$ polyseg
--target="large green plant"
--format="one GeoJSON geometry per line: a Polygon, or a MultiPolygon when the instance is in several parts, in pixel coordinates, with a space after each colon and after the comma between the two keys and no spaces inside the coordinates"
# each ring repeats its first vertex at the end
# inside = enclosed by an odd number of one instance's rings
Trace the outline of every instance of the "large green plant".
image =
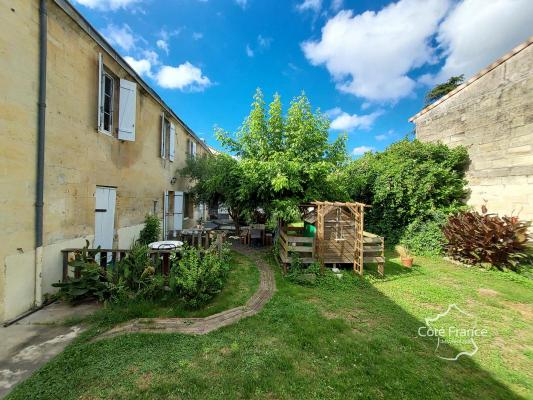
{"type": "Polygon", "coordinates": [[[51,284],[52,286],[60,288],[59,292],[59,296],[74,304],[87,299],[96,299],[100,301],[106,300],[112,296],[114,289],[114,285],[109,281],[107,272],[99,265],[88,251],[89,243],[87,240],[85,247],[75,253],[75,258],[68,263],[78,277],[73,277],[63,282],[51,284]]]}
{"type": "Polygon", "coordinates": [[[389,243],[397,242],[408,225],[419,218],[423,221],[430,219],[435,210],[453,210],[462,206],[466,193],[465,169],[468,163],[468,153],[464,147],[450,148],[442,144],[423,143],[417,140],[411,141],[404,139],[388,147],[384,152],[368,153],[356,160],[343,172],[345,185],[352,199],[363,202],[373,207],[365,210],[365,229],[385,236],[389,243]]]}
{"type": "Polygon", "coordinates": [[[186,247],[182,250],[180,259],[174,259],[171,268],[170,283],[170,287],[175,290],[188,307],[197,308],[206,303],[222,289],[226,277],[229,270],[229,260],[226,249],[220,255],[215,246],[205,251],[196,249],[192,247],[186,247]]]}
{"type": "Polygon", "coordinates": [[[161,234],[161,230],[159,218],[154,215],[147,214],[145,217],[143,229],[140,231],[140,235],[138,240],[140,244],[147,245],[153,242],[158,241],[161,234]]]}

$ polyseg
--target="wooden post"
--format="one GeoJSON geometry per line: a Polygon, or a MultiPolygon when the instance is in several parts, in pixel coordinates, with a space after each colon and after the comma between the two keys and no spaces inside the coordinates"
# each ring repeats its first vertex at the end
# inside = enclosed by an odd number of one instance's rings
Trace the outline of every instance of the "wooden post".
{"type": "Polygon", "coordinates": [[[163,259],[162,271],[164,276],[168,276],[169,274],[169,258],[170,254],[169,252],[165,252],[161,254],[163,259]]]}
{"type": "Polygon", "coordinates": [[[63,264],[62,279],[65,283],[68,278],[68,262],[69,252],[64,250],[62,255],[63,257],[63,264]]]}

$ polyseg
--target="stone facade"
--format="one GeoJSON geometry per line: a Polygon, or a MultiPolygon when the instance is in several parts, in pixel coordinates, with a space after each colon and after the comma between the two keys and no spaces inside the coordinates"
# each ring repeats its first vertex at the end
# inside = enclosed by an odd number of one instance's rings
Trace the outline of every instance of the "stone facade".
{"type": "Polygon", "coordinates": [[[441,142],[450,146],[464,145],[468,150],[471,162],[467,174],[470,193],[467,203],[479,210],[482,204],[486,204],[489,211],[505,215],[519,215],[520,219],[533,220],[533,40],[529,40],[478,74],[444,98],[429,106],[409,120],[416,124],[416,136],[419,140],[429,142],[441,142]]]}
{"type": "MultiPolygon", "coordinates": [[[[178,169],[185,165],[189,143],[197,142],[197,155],[209,153],[208,148],[133,71],[119,55],[104,42],[66,1],[48,0],[48,36],[44,208],[44,240],[41,258],[35,248],[35,212],[36,158],[39,46],[39,1],[5,0],[0,5],[0,128],[1,136],[0,163],[0,320],[7,320],[20,314],[41,301],[41,295],[54,290],[51,284],[61,279],[61,248],[82,246],[86,239],[92,242],[95,232],[95,192],[97,186],[116,187],[114,246],[129,246],[142,227],[144,216],[155,209],[162,219],[164,191],[187,191],[188,182],[180,178],[174,183],[170,181],[178,169]],[[136,141],[121,141],[114,133],[107,135],[97,130],[99,53],[103,55],[104,67],[116,77],[136,82],[136,141]],[[162,113],[176,126],[174,160],[161,158],[161,117],[162,113]]],[[[193,215],[183,223],[185,227],[193,224],[193,215]]]]}

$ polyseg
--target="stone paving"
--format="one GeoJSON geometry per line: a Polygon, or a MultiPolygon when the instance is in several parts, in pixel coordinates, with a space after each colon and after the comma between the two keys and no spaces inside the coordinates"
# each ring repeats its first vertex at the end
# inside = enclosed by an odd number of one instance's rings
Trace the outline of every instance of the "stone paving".
{"type": "Polygon", "coordinates": [[[73,307],[63,302],[56,302],[7,327],[0,327],[0,398],[6,396],[15,385],[27,377],[62,351],[75,338],[82,332],[83,326],[73,326],[69,327],[63,325],[64,320],[73,317],[81,317],[95,312],[99,306],[95,303],[84,304],[73,307]]]}
{"type": "Polygon", "coordinates": [[[232,248],[238,252],[251,258],[260,271],[260,284],[257,290],[244,306],[235,307],[226,311],[203,318],[138,318],[117,326],[93,339],[100,340],[124,334],[133,333],[173,333],[196,334],[205,334],[220,328],[234,323],[244,318],[257,314],[270,299],[273,295],[276,289],[274,274],[267,262],[261,258],[261,253],[248,247],[236,244],[232,248]]]}

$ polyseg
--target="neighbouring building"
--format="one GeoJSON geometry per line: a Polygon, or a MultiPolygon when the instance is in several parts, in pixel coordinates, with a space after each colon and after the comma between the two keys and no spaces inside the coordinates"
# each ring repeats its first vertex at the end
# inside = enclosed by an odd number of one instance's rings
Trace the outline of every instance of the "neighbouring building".
{"type": "Polygon", "coordinates": [[[416,137],[423,142],[441,142],[452,147],[462,145],[468,149],[471,162],[467,173],[468,185],[470,192],[468,203],[479,211],[482,204],[486,204],[489,211],[505,215],[517,215],[524,220],[533,220],[533,36],[528,41],[517,47],[442,98],[425,108],[409,120],[416,125],[416,137]]]}
{"type": "Polygon", "coordinates": [[[62,278],[61,248],[81,247],[88,239],[91,245],[106,248],[128,248],[139,234],[146,213],[155,213],[161,218],[165,233],[191,226],[203,215],[203,207],[196,207],[186,195],[188,180],[175,176],[188,157],[210,153],[209,149],[83,17],[70,3],[64,0],[4,0],[0,7],[0,321],[8,320],[41,303],[45,294],[55,290],[51,285],[62,278]],[[42,204],[39,196],[41,182],[43,187],[42,204]]]}

